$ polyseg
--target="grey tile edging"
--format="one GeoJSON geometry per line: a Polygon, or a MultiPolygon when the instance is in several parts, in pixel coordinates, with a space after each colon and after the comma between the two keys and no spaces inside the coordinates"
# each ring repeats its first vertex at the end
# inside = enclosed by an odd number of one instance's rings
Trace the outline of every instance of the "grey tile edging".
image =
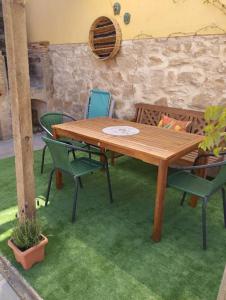
{"type": "Polygon", "coordinates": [[[226,266],[224,272],[222,279],[218,295],[217,300],[226,300],[226,266]]]}
{"type": "Polygon", "coordinates": [[[21,300],[44,300],[37,293],[28,283],[20,274],[11,264],[5,257],[1,256],[0,257],[0,274],[6,279],[8,283],[12,288],[21,300]]]}

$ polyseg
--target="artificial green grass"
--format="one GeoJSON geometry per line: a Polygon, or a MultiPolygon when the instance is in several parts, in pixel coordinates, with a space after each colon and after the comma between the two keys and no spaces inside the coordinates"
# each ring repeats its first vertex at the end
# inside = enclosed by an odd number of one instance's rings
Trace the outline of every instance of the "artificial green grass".
{"type": "MultiPolygon", "coordinates": [[[[1,253],[9,259],[45,300],[70,299],[76,300],[135,299],[174,300],[193,299],[212,300],[216,298],[226,261],[226,231],[223,226],[223,214],[220,194],[216,194],[210,201],[208,209],[208,251],[202,251],[201,222],[201,214],[200,205],[195,209],[188,206],[180,207],[179,200],[181,195],[173,189],[168,189],[166,194],[163,237],[161,243],[155,243],[150,240],[153,218],[156,178],[156,168],[139,161],[124,157],[117,160],[116,166],[110,168],[113,188],[114,204],[110,206],[107,190],[105,174],[101,172],[83,178],[84,189],[80,190],[78,208],[77,222],[72,225],[71,220],[73,181],[69,178],[64,179],[64,188],[57,192],[53,184],[50,196],[50,202],[47,209],[42,202],[37,212],[44,225],[44,233],[49,237],[49,243],[46,250],[46,258],[44,262],[36,265],[28,272],[22,270],[21,266],[16,263],[7,243],[14,222],[16,210],[16,200],[14,162],[12,158],[0,161],[0,245],[1,253]]],[[[49,157],[43,175],[40,175],[40,167],[41,153],[35,151],[36,195],[43,195],[46,189],[49,172],[51,168],[51,161],[49,157]]]]}

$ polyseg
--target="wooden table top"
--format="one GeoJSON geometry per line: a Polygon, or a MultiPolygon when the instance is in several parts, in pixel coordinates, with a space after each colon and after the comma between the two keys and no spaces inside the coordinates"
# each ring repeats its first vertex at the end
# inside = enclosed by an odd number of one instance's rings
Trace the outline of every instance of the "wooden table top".
{"type": "Polygon", "coordinates": [[[159,128],[155,126],[146,125],[119,119],[105,118],[98,118],[94,119],[87,119],[70,122],[52,126],[57,137],[66,136],[77,140],[81,140],[97,146],[139,159],[152,164],[159,165],[160,161],[165,160],[170,162],[198,148],[198,144],[203,140],[203,136],[180,132],[176,132],[172,130],[159,128]],[[102,129],[110,126],[131,126],[140,130],[139,134],[131,136],[114,136],[103,133],[102,129]]]}

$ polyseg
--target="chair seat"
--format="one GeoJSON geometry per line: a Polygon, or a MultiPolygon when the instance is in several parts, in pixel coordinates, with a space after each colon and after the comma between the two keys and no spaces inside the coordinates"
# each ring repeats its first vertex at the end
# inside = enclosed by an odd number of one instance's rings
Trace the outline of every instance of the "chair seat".
{"type": "Polygon", "coordinates": [[[73,175],[79,177],[83,175],[88,174],[99,169],[103,168],[103,163],[100,162],[95,160],[84,157],[80,158],[78,158],[72,161],[71,164],[73,175]]]}
{"type": "Polygon", "coordinates": [[[212,184],[212,182],[205,179],[201,177],[199,177],[187,171],[180,171],[174,173],[168,177],[168,186],[179,189],[180,190],[203,198],[210,195],[213,189],[212,184]]]}

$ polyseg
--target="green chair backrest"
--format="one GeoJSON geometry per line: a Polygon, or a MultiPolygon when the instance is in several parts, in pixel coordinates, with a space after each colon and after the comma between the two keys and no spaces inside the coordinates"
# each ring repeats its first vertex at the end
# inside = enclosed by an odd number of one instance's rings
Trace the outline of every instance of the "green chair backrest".
{"type": "Polygon", "coordinates": [[[92,91],[91,89],[89,100],[86,118],[91,119],[89,118],[104,117],[108,117],[110,112],[111,102],[111,94],[108,92],[100,90],[94,89],[92,91]]]}
{"type": "Polygon", "coordinates": [[[52,125],[55,125],[63,123],[63,114],[61,113],[46,113],[40,117],[40,123],[45,130],[46,127],[47,131],[46,130],[47,134],[48,137],[52,137],[48,132],[52,134],[52,125]]]}
{"type": "MultiPolygon", "coordinates": [[[[225,184],[226,182],[226,164],[225,164],[223,165],[222,165],[220,170],[216,177],[215,178],[212,182],[213,184],[213,188],[214,190],[219,188],[225,184]]],[[[221,163],[226,163],[226,160],[223,162],[221,163]]]]}
{"type": "Polygon", "coordinates": [[[67,145],[63,143],[53,139],[45,137],[42,137],[43,141],[45,142],[49,149],[53,162],[53,164],[56,169],[60,169],[68,173],[72,173],[70,161],[69,160],[68,149],[67,145]]]}

